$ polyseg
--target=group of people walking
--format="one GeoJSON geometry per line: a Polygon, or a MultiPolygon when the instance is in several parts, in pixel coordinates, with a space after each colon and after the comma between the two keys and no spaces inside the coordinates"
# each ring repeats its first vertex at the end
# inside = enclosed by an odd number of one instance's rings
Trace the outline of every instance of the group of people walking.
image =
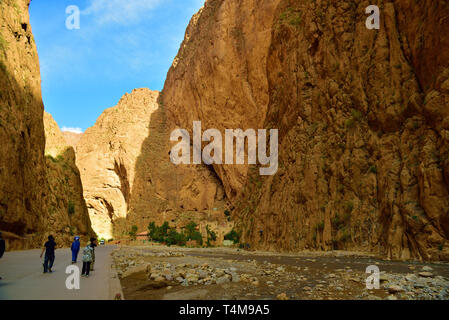
{"type": "MultiPolygon", "coordinates": [[[[89,243],[83,250],[82,262],[83,262],[82,272],[82,276],[89,277],[90,271],[94,271],[95,255],[95,248],[97,245],[95,238],[91,238],[89,243]]],[[[71,246],[72,256],[72,264],[76,263],[77,261],[78,254],[80,250],[80,237],[75,237],[73,242],[71,246]]]]}
{"type": "MultiPolygon", "coordinates": [[[[83,261],[82,274],[83,277],[89,277],[90,271],[94,271],[95,255],[95,248],[97,245],[95,238],[90,238],[90,240],[86,247],[83,250],[82,263],[83,261]]],[[[47,242],[45,244],[40,257],[45,253],[44,263],[43,265],[44,269],[44,273],[50,272],[51,274],[55,258],[55,252],[56,244],[52,235],[50,235],[47,242]]],[[[72,258],[72,264],[76,264],[81,245],[80,242],[80,237],[76,236],[71,246],[72,258]]]]}
{"type": "MultiPolygon", "coordinates": [[[[90,240],[86,247],[83,250],[82,260],[83,264],[82,271],[82,277],[89,277],[90,272],[94,271],[95,257],[95,248],[97,245],[96,238],[90,238],[90,240]]],[[[55,252],[57,244],[56,245],[55,239],[51,234],[45,243],[39,258],[42,258],[44,255],[43,269],[43,273],[52,273],[52,270],[55,259],[55,252]]],[[[77,260],[80,249],[81,248],[80,237],[76,236],[71,246],[72,258],[72,264],[77,263],[77,260]]],[[[0,231],[0,259],[4,253],[6,248],[4,239],[2,238],[2,234],[0,231]]],[[[0,276],[0,280],[2,279],[0,276]]]]}
{"type": "MultiPolygon", "coordinates": [[[[45,243],[40,256],[41,259],[44,255],[43,269],[43,273],[52,273],[52,269],[55,259],[55,251],[57,245],[54,238],[51,234],[45,243]]],[[[83,250],[83,254],[82,258],[83,264],[82,275],[88,278],[90,271],[94,271],[95,255],[95,247],[97,246],[95,238],[90,238],[90,240],[86,247],[83,250]]],[[[80,237],[76,236],[71,246],[72,256],[72,264],[76,263],[77,261],[78,254],[80,250],[80,237]]],[[[5,242],[2,237],[2,233],[0,231],[0,258],[2,257],[5,251],[5,242]]]]}
{"type": "MultiPolygon", "coordinates": [[[[89,277],[90,271],[94,271],[95,255],[95,247],[97,246],[95,238],[90,238],[90,240],[86,247],[83,250],[82,263],[83,261],[82,274],[83,277],[89,277]]],[[[50,272],[51,274],[55,258],[55,252],[56,244],[52,235],[50,235],[47,242],[45,244],[41,254],[41,258],[45,251],[44,265],[43,263],[44,273],[50,272]]],[[[72,264],[77,263],[77,260],[81,245],[80,242],[80,238],[76,236],[71,246],[72,258],[72,264]]]]}

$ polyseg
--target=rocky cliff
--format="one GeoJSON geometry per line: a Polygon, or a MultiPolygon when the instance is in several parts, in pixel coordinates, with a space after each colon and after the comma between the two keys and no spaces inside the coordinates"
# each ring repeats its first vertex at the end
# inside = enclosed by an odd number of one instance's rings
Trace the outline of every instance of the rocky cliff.
{"type": "Polygon", "coordinates": [[[34,234],[43,232],[44,224],[47,214],[45,199],[48,192],[46,181],[46,166],[44,156],[45,140],[43,122],[43,108],[40,85],[39,63],[35,45],[29,22],[28,9],[29,1],[0,1],[0,139],[1,143],[0,152],[0,229],[11,232],[25,238],[23,242],[31,242],[34,234]]]}
{"type": "MultiPolygon", "coordinates": [[[[143,88],[124,95],[115,107],[105,110],[94,126],[86,130],[77,146],[77,163],[80,169],[84,188],[84,193],[93,227],[100,236],[108,239],[126,236],[132,225],[138,226],[139,232],[147,230],[149,222],[160,224],[168,220],[172,226],[182,227],[194,219],[204,230],[206,223],[219,230],[219,224],[227,226],[222,204],[221,211],[217,211],[218,201],[223,199],[224,193],[219,186],[219,182],[211,171],[205,170],[199,171],[195,168],[178,168],[169,162],[169,135],[166,125],[165,109],[159,103],[159,92],[143,88]]],[[[222,232],[228,231],[225,226],[222,232]]]]}
{"type": "Polygon", "coordinates": [[[50,114],[44,112],[44,120],[45,136],[46,140],[45,149],[47,171],[47,179],[50,190],[46,199],[49,215],[46,221],[46,227],[50,233],[51,231],[60,243],[68,244],[72,242],[74,234],[80,236],[87,242],[87,238],[94,235],[83,194],[83,190],[79,170],[75,163],[75,152],[73,148],[67,144],[64,136],[56,123],[50,114]]]}
{"type": "MultiPolygon", "coordinates": [[[[74,226],[73,232],[89,232],[88,222],[82,210],[79,180],[76,190],[64,190],[69,188],[76,175],[60,175],[62,169],[45,159],[45,137],[43,115],[43,106],[41,94],[39,61],[34,40],[29,22],[28,8],[30,1],[23,0],[19,1],[5,0],[0,2],[0,173],[0,230],[6,231],[8,250],[35,247],[40,247],[48,234],[66,231],[68,226],[74,226]],[[72,193],[75,204],[75,217],[83,222],[75,222],[60,218],[67,215],[67,200],[58,198],[72,193]],[[69,187],[61,179],[69,178],[69,187]],[[52,222],[56,216],[58,221],[52,222]]],[[[65,244],[66,239],[57,238],[59,245],[65,244]]]]}
{"type": "Polygon", "coordinates": [[[157,100],[159,93],[144,89],[136,89],[130,94],[126,94],[119,102],[117,106],[105,110],[93,127],[87,129],[78,144],[77,149],[77,164],[80,170],[84,188],[84,194],[94,230],[102,237],[109,239],[113,238],[113,223],[118,224],[126,218],[135,172],[135,162],[140,153],[140,149],[143,141],[148,136],[148,128],[151,116],[158,108],[157,100]]]}
{"type": "Polygon", "coordinates": [[[243,240],[255,248],[278,250],[325,249],[349,249],[375,252],[390,258],[437,260],[449,260],[449,173],[449,107],[449,36],[449,3],[441,1],[421,1],[404,0],[380,2],[381,21],[380,30],[368,30],[365,25],[367,1],[208,0],[203,8],[193,17],[180,50],[168,74],[162,97],[169,128],[192,128],[192,120],[201,120],[205,128],[279,128],[279,171],[273,176],[261,177],[254,166],[214,165],[213,169],[235,209],[233,215],[242,233],[243,240]]]}

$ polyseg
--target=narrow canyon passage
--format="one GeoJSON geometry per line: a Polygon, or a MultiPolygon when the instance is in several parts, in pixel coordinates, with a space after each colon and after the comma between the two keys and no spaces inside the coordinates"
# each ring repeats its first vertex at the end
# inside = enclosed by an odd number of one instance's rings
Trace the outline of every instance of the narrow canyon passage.
{"type": "MultiPolygon", "coordinates": [[[[39,1],[23,0],[0,0],[0,226],[7,252],[0,260],[0,299],[110,299],[123,288],[126,299],[360,299],[449,300],[449,49],[449,1],[429,0],[379,1],[380,24],[375,30],[367,27],[366,1],[246,0],[202,0],[188,24],[189,14],[177,37],[166,37],[154,27],[156,13],[140,20],[142,35],[114,21],[114,29],[101,29],[97,19],[84,11],[82,29],[66,30],[61,22],[64,10],[55,15],[55,31],[41,38],[46,20],[28,12],[39,1]],[[96,270],[89,279],[81,278],[81,290],[66,289],[71,243],[79,236],[82,249],[90,239],[98,239],[96,270]],[[89,52],[82,60],[66,62],[83,73],[63,72],[45,51],[56,47],[59,39],[63,54],[89,52]],[[59,245],[53,274],[43,274],[39,249],[51,234],[59,245]],[[371,292],[365,287],[366,268],[373,265],[380,267],[381,288],[371,292]],[[150,35],[177,41],[172,53],[159,60],[154,54],[166,46],[149,40],[150,35]],[[276,171],[268,175],[262,174],[261,150],[266,143],[276,171]],[[176,164],[175,131],[189,137],[180,152],[190,160],[176,164]],[[106,61],[110,57],[131,57],[136,70],[119,59],[121,66],[106,61]],[[91,22],[102,41],[85,40],[91,22]],[[76,102],[58,86],[62,83],[84,100],[76,102]],[[109,35],[136,39],[120,46],[109,35]],[[64,73],[80,82],[79,87],[61,78],[64,73]],[[62,81],[49,82],[50,70],[62,81]],[[256,143],[258,163],[250,157],[256,143]],[[108,88],[101,96],[97,83],[108,88]],[[157,73],[159,86],[149,80],[157,73]],[[269,139],[261,138],[260,132],[270,132],[269,139]],[[101,70],[93,69],[99,56],[101,70]],[[143,52],[134,57],[128,50],[143,52]],[[67,44],[77,43],[76,51],[67,44]]],[[[88,2],[110,3],[110,11],[125,3],[126,8],[153,1],[133,0],[88,2]]],[[[161,23],[167,29],[174,29],[175,15],[161,23]]]]}

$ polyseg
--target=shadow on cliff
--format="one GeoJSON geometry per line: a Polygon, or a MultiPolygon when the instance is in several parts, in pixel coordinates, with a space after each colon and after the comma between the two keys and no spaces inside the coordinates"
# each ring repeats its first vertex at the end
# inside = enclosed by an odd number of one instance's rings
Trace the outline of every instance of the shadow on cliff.
{"type": "Polygon", "coordinates": [[[149,132],[141,147],[141,151],[135,163],[135,174],[129,198],[127,219],[115,219],[113,229],[115,238],[127,235],[132,225],[138,226],[138,230],[146,230],[149,223],[153,221],[159,223],[166,221],[174,222],[180,214],[191,212],[191,218],[201,216],[214,207],[220,199],[218,188],[222,188],[220,180],[211,166],[199,166],[191,165],[176,166],[170,160],[170,134],[167,122],[166,113],[162,100],[162,93],[158,98],[158,109],[152,113],[149,122],[149,132]]]}
{"type": "Polygon", "coordinates": [[[0,229],[22,236],[42,230],[42,224],[47,214],[44,203],[47,191],[47,184],[45,180],[45,165],[44,154],[45,140],[43,122],[43,103],[40,96],[36,96],[34,91],[26,81],[19,82],[9,71],[3,60],[0,59],[0,141],[2,145],[0,149],[0,229]]]}
{"type": "Polygon", "coordinates": [[[57,159],[45,155],[44,107],[40,92],[40,82],[31,83],[25,76],[22,81],[13,76],[0,55],[0,140],[1,144],[0,153],[0,230],[5,232],[9,250],[16,249],[24,249],[39,246],[49,232],[65,234],[68,242],[73,235],[58,227],[64,224],[71,230],[73,226],[78,226],[73,230],[85,235],[93,235],[82,191],[82,186],[78,169],[75,165],[75,153],[73,147],[67,148],[57,159]],[[50,219],[55,220],[54,228],[50,222],[50,219]],[[73,212],[68,208],[73,204],[73,212]],[[51,191],[56,190],[60,192],[56,194],[51,191]]]}
{"type": "Polygon", "coordinates": [[[170,203],[176,203],[176,194],[171,191],[177,190],[177,178],[175,166],[171,164],[168,153],[169,147],[169,136],[166,121],[165,112],[159,95],[158,102],[159,106],[157,110],[151,114],[149,121],[149,130],[147,138],[143,141],[140,153],[135,164],[135,175],[127,204],[128,206],[128,214],[126,219],[118,219],[114,220],[113,231],[115,238],[126,235],[129,230],[131,225],[137,225],[140,231],[146,229],[147,225],[154,216],[154,213],[166,211],[170,206],[170,203]]]}

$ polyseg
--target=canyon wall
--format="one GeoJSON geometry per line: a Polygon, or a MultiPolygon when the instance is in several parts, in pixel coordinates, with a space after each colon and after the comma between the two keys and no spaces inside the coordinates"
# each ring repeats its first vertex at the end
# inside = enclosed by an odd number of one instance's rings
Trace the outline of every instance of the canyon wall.
{"type": "Polygon", "coordinates": [[[68,143],[50,115],[44,115],[40,87],[39,63],[28,17],[28,1],[0,1],[0,185],[0,229],[10,235],[9,246],[13,248],[40,246],[47,235],[52,232],[66,244],[74,234],[88,236],[94,232],[107,239],[125,236],[133,224],[142,232],[152,220],[159,224],[166,221],[180,229],[190,221],[199,222],[202,233],[208,224],[222,237],[233,225],[226,220],[225,211],[229,209],[244,242],[253,248],[276,250],[320,250],[345,249],[372,252],[394,259],[449,260],[449,107],[449,6],[447,2],[426,0],[419,3],[413,0],[380,1],[381,23],[379,31],[365,28],[367,1],[207,0],[204,7],[192,18],[178,54],[174,61],[161,94],[147,89],[137,89],[123,97],[115,107],[106,110],[78,141],[68,143]],[[174,128],[187,129],[192,138],[192,123],[200,119],[203,129],[279,129],[279,168],[274,176],[260,176],[257,165],[175,165],[170,162],[170,134],[174,128]],[[71,145],[76,145],[76,158],[71,145]]]}
{"type": "Polygon", "coordinates": [[[48,208],[48,217],[45,222],[47,230],[53,234],[59,243],[68,244],[72,242],[74,236],[81,236],[82,240],[87,242],[88,237],[96,235],[92,229],[85,201],[83,195],[83,190],[79,170],[75,163],[75,152],[73,148],[67,144],[64,136],[51,115],[44,111],[45,145],[45,150],[47,171],[47,179],[49,188],[49,192],[46,201],[48,208]]]}
{"type": "MultiPolygon", "coordinates": [[[[52,233],[56,235],[56,239],[59,245],[69,244],[70,231],[86,234],[90,231],[87,217],[82,206],[83,201],[80,180],[76,181],[76,174],[62,175],[61,168],[45,159],[45,139],[39,63],[36,47],[29,22],[28,8],[30,1],[23,0],[19,1],[5,0],[0,2],[0,176],[0,230],[4,232],[8,250],[41,247],[47,236],[52,233]],[[68,204],[67,195],[71,195],[75,204],[75,212],[74,217],[68,218],[68,204]],[[70,191],[73,181],[77,188],[70,191]],[[65,181],[66,177],[69,181],[67,186],[65,181]]],[[[72,153],[68,164],[72,171],[76,169],[72,166],[74,159],[72,153]]]]}
{"type": "Polygon", "coordinates": [[[84,193],[93,227],[99,236],[107,239],[127,236],[131,226],[136,225],[139,232],[146,231],[149,223],[153,221],[160,225],[165,221],[169,221],[172,226],[181,228],[193,220],[200,224],[201,228],[205,228],[206,223],[218,228],[219,222],[226,224],[223,206],[217,212],[212,210],[217,206],[215,200],[220,201],[224,195],[214,174],[207,169],[199,171],[194,168],[179,168],[169,162],[169,135],[166,124],[165,110],[159,103],[159,92],[143,88],[124,95],[115,107],[105,110],[94,126],[86,130],[77,146],[77,163],[80,169],[84,188],[84,193]],[[212,212],[203,212],[208,208],[212,212]]]}
{"type": "MultiPolygon", "coordinates": [[[[192,137],[192,121],[201,120],[203,131],[214,127],[224,133],[224,129],[234,129],[263,128],[268,104],[268,82],[266,74],[268,49],[271,42],[271,26],[276,6],[279,1],[227,1],[207,0],[205,5],[192,19],[186,31],[186,36],[167,76],[163,91],[163,102],[167,111],[168,125],[170,129],[179,128],[187,129],[192,137]]],[[[228,198],[234,200],[246,181],[247,165],[214,165],[214,169],[222,182],[228,198]]]]}
{"type": "Polygon", "coordinates": [[[43,122],[43,105],[41,96],[39,64],[36,47],[29,22],[28,9],[29,1],[0,1],[0,139],[1,143],[0,152],[0,229],[21,236],[24,242],[32,242],[33,235],[44,231],[44,222],[47,216],[45,198],[48,192],[46,180],[46,166],[44,156],[45,140],[43,122]]]}
{"type": "Polygon", "coordinates": [[[368,30],[365,25],[367,1],[316,1],[270,0],[252,1],[208,0],[203,8],[193,17],[180,50],[168,74],[162,97],[169,128],[192,128],[193,120],[202,120],[203,130],[211,128],[272,128],[279,129],[279,170],[274,176],[260,177],[257,166],[214,165],[213,169],[233,206],[233,216],[242,234],[242,240],[254,248],[277,250],[316,250],[347,249],[378,253],[388,258],[436,260],[449,260],[449,200],[448,195],[449,173],[449,107],[449,45],[449,5],[446,1],[380,1],[381,21],[380,30],[368,30]]]}
{"type": "Polygon", "coordinates": [[[105,110],[97,120],[94,126],[86,130],[77,146],[77,164],[80,170],[84,188],[84,193],[93,227],[99,236],[108,239],[113,238],[113,224],[125,219],[128,211],[129,201],[135,173],[135,162],[140,152],[141,144],[148,134],[148,129],[150,118],[157,108],[157,100],[159,93],[144,89],[136,89],[130,94],[126,94],[120,100],[116,106],[105,110]]]}

